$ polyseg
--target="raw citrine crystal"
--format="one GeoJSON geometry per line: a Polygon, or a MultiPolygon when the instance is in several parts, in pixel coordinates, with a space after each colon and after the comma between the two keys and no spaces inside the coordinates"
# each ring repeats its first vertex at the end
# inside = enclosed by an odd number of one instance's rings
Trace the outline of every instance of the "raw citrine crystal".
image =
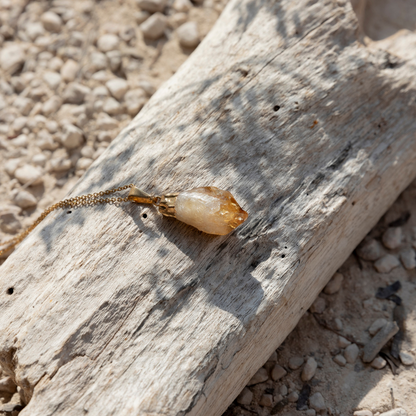
{"type": "Polygon", "coordinates": [[[201,187],[178,193],[175,203],[175,217],[179,220],[196,228],[206,233],[220,235],[225,235],[229,233],[244,222],[248,217],[248,213],[243,210],[238,204],[230,192],[219,189],[215,187],[201,187]]]}

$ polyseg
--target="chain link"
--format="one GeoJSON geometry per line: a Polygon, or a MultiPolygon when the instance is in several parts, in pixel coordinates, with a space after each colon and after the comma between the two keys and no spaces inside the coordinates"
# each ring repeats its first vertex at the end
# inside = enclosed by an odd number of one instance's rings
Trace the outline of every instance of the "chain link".
{"type": "Polygon", "coordinates": [[[60,208],[65,209],[83,206],[92,206],[100,204],[108,204],[125,202],[129,201],[128,197],[121,197],[101,198],[104,196],[127,189],[132,188],[135,184],[130,184],[121,187],[80,196],[65,199],[47,208],[36,220],[30,227],[13,238],[0,244],[0,246],[6,246],[5,248],[0,250],[0,257],[4,253],[13,249],[18,244],[51,212],[60,208]]]}

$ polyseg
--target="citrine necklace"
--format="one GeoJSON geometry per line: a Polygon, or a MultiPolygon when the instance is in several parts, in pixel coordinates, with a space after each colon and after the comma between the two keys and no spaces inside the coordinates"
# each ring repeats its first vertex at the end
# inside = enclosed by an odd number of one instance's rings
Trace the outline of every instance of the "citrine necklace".
{"type": "Polygon", "coordinates": [[[167,217],[173,217],[206,233],[217,235],[226,235],[245,221],[249,215],[239,205],[231,193],[212,186],[196,188],[186,191],[158,196],[151,195],[139,189],[133,183],[121,187],[80,196],[65,199],[47,208],[30,227],[12,239],[0,244],[6,248],[0,250],[0,256],[4,253],[11,250],[18,244],[50,213],[58,209],[66,209],[81,206],[91,206],[101,204],[111,204],[131,201],[140,204],[151,204],[158,207],[160,213],[167,217]],[[106,198],[105,196],[127,189],[131,189],[127,197],[114,197],[106,198]]]}

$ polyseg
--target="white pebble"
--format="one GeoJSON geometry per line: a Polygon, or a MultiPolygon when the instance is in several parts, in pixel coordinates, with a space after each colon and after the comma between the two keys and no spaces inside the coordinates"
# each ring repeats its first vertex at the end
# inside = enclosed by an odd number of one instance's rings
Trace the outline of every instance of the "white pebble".
{"type": "Polygon", "coordinates": [[[397,257],[393,255],[389,254],[388,254],[386,255],[385,255],[379,259],[374,263],[374,267],[378,273],[387,273],[391,271],[393,269],[401,265],[397,257]]]}
{"type": "Polygon", "coordinates": [[[368,261],[374,261],[380,258],[383,253],[382,248],[379,242],[373,238],[367,237],[360,244],[357,249],[357,255],[361,258],[368,261]]]}
{"type": "Polygon", "coordinates": [[[401,361],[404,365],[409,366],[414,364],[414,357],[411,355],[405,352],[401,352],[399,353],[400,359],[401,361]]]}
{"type": "Polygon", "coordinates": [[[66,171],[71,168],[71,162],[69,159],[62,157],[53,157],[50,161],[51,170],[55,172],[61,172],[66,171]]]}
{"type": "Polygon", "coordinates": [[[414,269],[416,266],[416,255],[415,251],[411,248],[408,248],[400,253],[400,259],[405,269],[410,270],[414,269]]]}
{"type": "Polygon", "coordinates": [[[117,48],[119,44],[119,39],[116,35],[112,34],[105,34],[98,39],[97,44],[98,49],[102,51],[103,52],[107,52],[113,50],[117,48]]]}
{"type": "Polygon", "coordinates": [[[355,363],[355,362],[358,357],[359,353],[359,349],[357,345],[355,344],[351,344],[346,347],[344,352],[344,356],[347,362],[352,364],[355,363]]]}
{"type": "Polygon", "coordinates": [[[37,205],[37,201],[35,197],[29,192],[25,190],[21,190],[15,195],[13,199],[17,206],[18,206],[24,209],[35,206],[37,205]]]}
{"type": "Polygon", "coordinates": [[[103,111],[110,115],[116,115],[121,113],[122,111],[122,107],[119,102],[112,97],[110,97],[104,100],[103,108],[103,111]]]}
{"type": "Polygon", "coordinates": [[[396,408],[386,412],[385,412],[379,415],[380,416],[408,416],[408,415],[407,411],[401,408],[396,408]]]}
{"type": "Polygon", "coordinates": [[[16,44],[12,44],[3,48],[0,53],[0,64],[3,70],[7,72],[8,74],[12,75],[18,71],[22,66],[25,60],[25,53],[22,47],[16,44]]]}
{"type": "Polygon", "coordinates": [[[35,154],[32,158],[32,163],[39,166],[45,166],[47,159],[47,157],[42,153],[37,153],[39,154],[35,154]]]}
{"type": "Polygon", "coordinates": [[[324,289],[324,293],[330,295],[337,293],[340,289],[343,281],[343,275],[340,273],[335,273],[334,275],[325,287],[324,289]]]}
{"type": "Polygon", "coordinates": [[[89,158],[83,157],[82,157],[77,161],[76,165],[76,169],[79,170],[87,170],[93,162],[93,160],[89,158]]]}
{"type": "Polygon", "coordinates": [[[401,227],[392,227],[387,229],[384,233],[382,237],[382,241],[385,246],[386,247],[390,249],[394,249],[398,248],[401,244],[403,236],[401,227]]]}
{"type": "Polygon", "coordinates": [[[180,26],[177,30],[177,34],[179,39],[180,45],[187,48],[195,48],[200,42],[197,24],[194,22],[186,22],[180,26]]]}
{"type": "Polygon", "coordinates": [[[345,366],[346,364],[346,359],[341,354],[337,354],[339,355],[336,355],[333,359],[334,362],[341,366],[345,366]]]}
{"type": "Polygon", "coordinates": [[[31,41],[33,41],[38,37],[44,34],[45,31],[43,25],[39,22],[29,22],[26,26],[25,30],[27,34],[31,41]]]}
{"type": "Polygon", "coordinates": [[[136,2],[142,11],[145,11],[151,13],[159,12],[163,12],[163,11],[167,4],[167,0],[137,0],[136,2]]]}
{"type": "Polygon", "coordinates": [[[251,390],[249,388],[245,387],[241,393],[239,395],[236,400],[237,402],[238,403],[242,405],[250,405],[250,402],[251,404],[253,398],[253,394],[251,390]]]}
{"type": "Polygon", "coordinates": [[[134,116],[140,111],[147,101],[147,98],[142,88],[138,88],[129,91],[126,93],[124,99],[126,104],[126,108],[129,115],[134,116]]]}
{"type": "Polygon", "coordinates": [[[14,175],[22,185],[28,184],[33,185],[38,185],[42,183],[43,182],[42,173],[40,169],[31,165],[27,164],[26,164],[19,168],[15,171],[14,175]]]}
{"type": "Polygon", "coordinates": [[[112,130],[118,127],[118,121],[104,113],[100,113],[99,117],[97,119],[97,126],[98,130],[112,130]]]}
{"type": "Polygon", "coordinates": [[[106,53],[109,62],[110,70],[114,72],[116,72],[120,67],[122,61],[122,57],[121,52],[117,50],[113,50],[106,53]]]}
{"type": "Polygon", "coordinates": [[[65,62],[60,71],[61,76],[64,81],[69,82],[74,81],[78,72],[80,68],[78,63],[75,61],[71,59],[69,59],[69,60],[65,62]]]}
{"type": "Polygon", "coordinates": [[[247,385],[249,386],[257,384],[264,382],[268,380],[268,376],[267,371],[265,368],[261,367],[250,380],[247,385]]]}
{"type": "Polygon", "coordinates": [[[371,363],[371,367],[375,369],[381,369],[385,367],[387,363],[386,360],[379,356],[377,356],[371,363]]]}
{"type": "Polygon", "coordinates": [[[72,104],[81,104],[83,103],[86,96],[91,91],[87,86],[77,83],[73,82],[69,84],[68,85],[64,91],[63,96],[63,98],[64,102],[72,104]]]}
{"type": "Polygon", "coordinates": [[[106,55],[100,52],[93,52],[90,56],[90,67],[93,72],[103,70],[107,68],[107,59],[106,55]]]}
{"type": "Polygon", "coordinates": [[[314,393],[309,399],[309,406],[318,412],[325,410],[326,410],[326,407],[324,399],[321,393],[317,392],[318,393],[314,393]]]}
{"type": "Polygon", "coordinates": [[[338,346],[341,348],[345,348],[352,343],[345,338],[341,336],[339,336],[338,339],[338,346]]]}
{"type": "Polygon", "coordinates": [[[50,11],[43,13],[40,19],[45,29],[50,32],[60,32],[62,27],[62,21],[60,17],[55,13],[50,11]]]}
{"type": "Polygon", "coordinates": [[[354,412],[353,416],[373,416],[373,413],[369,410],[359,410],[354,412]]]}
{"type": "Polygon", "coordinates": [[[43,103],[42,108],[42,113],[46,116],[47,116],[58,111],[62,105],[62,101],[60,97],[56,95],[54,96],[53,96],[43,103]]]}
{"type": "Polygon", "coordinates": [[[321,314],[325,311],[326,305],[325,299],[321,297],[318,297],[312,305],[310,309],[311,312],[314,313],[321,314]]]}
{"type": "Polygon", "coordinates": [[[13,106],[19,110],[22,115],[27,116],[30,112],[33,107],[34,104],[32,100],[26,97],[20,95],[13,101],[13,106]]]}
{"type": "Polygon", "coordinates": [[[59,71],[63,64],[63,60],[61,58],[57,57],[53,57],[48,63],[48,68],[53,71],[55,72],[59,71]]]}
{"type": "Polygon", "coordinates": [[[143,35],[147,38],[152,40],[156,40],[163,36],[167,23],[166,17],[162,13],[157,12],[151,16],[145,21],[140,25],[143,35]]]}
{"type": "Polygon", "coordinates": [[[387,324],[387,320],[384,318],[379,318],[373,322],[368,330],[370,334],[370,335],[374,336],[379,330],[387,324]]]}
{"type": "Polygon", "coordinates": [[[45,81],[52,90],[56,90],[59,86],[61,82],[61,75],[55,72],[45,72],[43,76],[44,81],[45,81]]]}
{"type": "Polygon", "coordinates": [[[269,394],[263,394],[259,402],[260,405],[264,407],[271,407],[273,404],[273,395],[269,394]]]}
{"type": "Polygon", "coordinates": [[[179,12],[188,12],[193,6],[190,0],[175,0],[172,5],[173,9],[174,9],[179,12]]]}
{"type": "Polygon", "coordinates": [[[83,139],[83,135],[82,130],[81,130],[77,127],[71,124],[65,124],[63,127],[63,134],[61,138],[61,141],[63,145],[66,149],[74,149],[82,145],[83,139]]]}
{"type": "Polygon", "coordinates": [[[277,364],[276,364],[272,370],[271,374],[271,378],[275,381],[279,380],[287,374],[287,372],[284,368],[277,364]]]}
{"type": "Polygon", "coordinates": [[[301,378],[304,382],[311,380],[315,375],[317,368],[317,364],[316,360],[312,357],[309,357],[302,371],[301,378]]]}
{"type": "Polygon", "coordinates": [[[288,365],[290,369],[295,370],[299,368],[303,365],[304,361],[305,360],[301,357],[295,357],[290,357],[288,365]]]}
{"type": "Polygon", "coordinates": [[[106,83],[106,86],[115,99],[119,100],[120,101],[128,90],[128,83],[124,79],[118,78],[116,78],[111,80],[106,83]]]}

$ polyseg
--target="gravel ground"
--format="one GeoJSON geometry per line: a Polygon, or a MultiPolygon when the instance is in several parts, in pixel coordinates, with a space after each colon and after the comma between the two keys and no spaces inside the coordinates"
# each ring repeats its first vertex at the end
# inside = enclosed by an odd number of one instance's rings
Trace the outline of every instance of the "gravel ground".
{"type": "MultiPolygon", "coordinates": [[[[9,239],[32,222],[45,208],[61,199],[146,103],[159,86],[174,73],[208,32],[223,9],[227,0],[104,0],[97,2],[86,0],[54,0],[50,1],[0,0],[0,242],[9,239]]],[[[416,181],[401,196],[340,269],[290,335],[251,380],[225,414],[229,416],[268,415],[347,415],[364,416],[379,415],[396,408],[389,416],[416,416],[415,371],[416,341],[416,316],[414,310],[416,299],[416,181]],[[389,340],[399,324],[400,330],[394,341],[389,340]]],[[[399,0],[392,9],[393,0],[368,0],[365,19],[359,6],[365,2],[356,0],[354,4],[365,31],[379,43],[363,38],[368,47],[394,48],[396,32],[405,27],[407,37],[413,37],[415,28],[416,4],[399,0]]],[[[0,414],[17,415],[23,404],[17,388],[0,369],[0,414]]],[[[401,46],[403,55],[416,54],[416,48],[410,52],[401,46]]]]}

